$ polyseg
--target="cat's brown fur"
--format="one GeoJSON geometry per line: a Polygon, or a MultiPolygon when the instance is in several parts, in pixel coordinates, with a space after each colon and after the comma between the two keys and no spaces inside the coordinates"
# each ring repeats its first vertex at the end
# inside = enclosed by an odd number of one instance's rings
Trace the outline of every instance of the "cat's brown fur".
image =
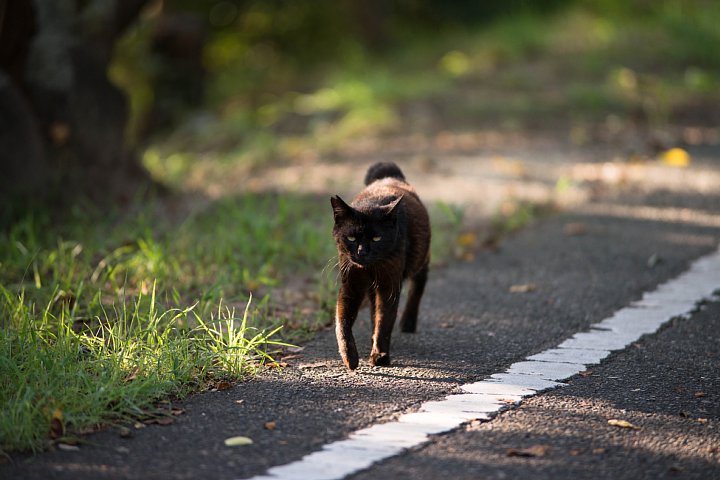
{"type": "Polygon", "coordinates": [[[390,335],[396,319],[403,279],[409,279],[410,288],[405,309],[400,322],[402,332],[415,332],[420,301],[425,287],[429,265],[430,225],[427,212],[413,187],[408,184],[399,168],[394,163],[377,163],[368,170],[365,181],[367,187],[348,205],[338,196],[331,198],[335,222],[333,233],[338,249],[341,285],[339,291],[336,310],[336,334],[340,354],[345,365],[352,370],[356,369],[359,361],[352,328],[363,300],[369,297],[373,322],[372,348],[369,360],[370,365],[390,365],[390,335]]]}

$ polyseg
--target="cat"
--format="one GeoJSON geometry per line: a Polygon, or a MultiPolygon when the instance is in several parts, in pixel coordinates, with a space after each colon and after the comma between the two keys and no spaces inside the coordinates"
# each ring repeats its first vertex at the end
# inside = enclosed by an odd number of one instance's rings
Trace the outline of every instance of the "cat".
{"type": "Polygon", "coordinates": [[[343,362],[348,369],[355,370],[359,362],[358,353],[352,332],[352,328],[363,300],[369,298],[373,325],[371,353],[368,362],[374,366],[390,366],[390,344],[392,330],[396,319],[403,280],[408,279],[410,284],[406,305],[400,323],[402,332],[415,332],[420,302],[426,284],[430,259],[430,223],[428,213],[413,187],[408,184],[400,168],[390,161],[373,164],[368,170],[365,179],[365,188],[349,205],[337,195],[331,198],[334,218],[333,236],[338,250],[340,281],[336,310],[336,334],[339,351],[343,362]]]}

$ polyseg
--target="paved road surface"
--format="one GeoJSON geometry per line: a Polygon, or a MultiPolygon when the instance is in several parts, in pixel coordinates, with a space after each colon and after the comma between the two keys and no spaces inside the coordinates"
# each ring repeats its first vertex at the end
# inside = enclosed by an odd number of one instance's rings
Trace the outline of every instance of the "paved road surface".
{"type": "MultiPolygon", "coordinates": [[[[124,439],[113,430],[95,434],[77,451],[54,451],[0,465],[0,478],[135,479],[247,478],[265,473],[269,467],[290,463],[361,428],[392,420],[427,401],[458,392],[460,384],[481,380],[532,354],[551,348],[641,297],[647,291],[685,271],[692,260],[716,250],[720,236],[720,196],[667,190],[654,195],[626,193],[600,203],[591,203],[538,222],[504,242],[499,252],[480,251],[475,260],[432,272],[417,335],[394,334],[392,368],[372,368],[364,364],[353,375],[342,368],[331,331],[323,333],[281,372],[270,372],[230,390],[193,396],[182,406],[187,412],[172,425],[147,427],[124,439]],[[225,438],[238,435],[252,437],[254,445],[230,448],[223,444],[225,438]],[[512,285],[535,284],[535,291],[511,293],[512,285]],[[263,427],[268,421],[276,422],[274,431],[263,427]]],[[[720,478],[720,304],[711,301],[689,319],[673,319],[658,334],[647,336],[570,381],[570,386],[535,396],[488,422],[468,424],[356,474],[350,478],[610,478],[720,478]],[[624,429],[606,424],[611,417],[627,420],[641,429],[624,429]],[[534,457],[510,456],[507,449],[521,450],[536,446],[534,457]]],[[[361,354],[369,354],[369,318],[360,317],[357,336],[361,354]]]]}

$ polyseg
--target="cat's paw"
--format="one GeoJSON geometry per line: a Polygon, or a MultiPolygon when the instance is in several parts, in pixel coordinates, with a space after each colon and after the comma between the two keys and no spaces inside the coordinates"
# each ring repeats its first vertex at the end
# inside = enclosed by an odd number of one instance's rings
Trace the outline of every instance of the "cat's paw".
{"type": "Polygon", "coordinates": [[[343,362],[348,369],[352,371],[356,369],[357,368],[359,363],[359,359],[356,357],[354,358],[343,358],[343,362]]]}
{"type": "Polygon", "coordinates": [[[371,366],[390,366],[390,357],[389,353],[372,353],[368,360],[371,366]]]}
{"type": "Polygon", "coordinates": [[[351,351],[346,354],[341,351],[341,357],[344,364],[350,371],[354,370],[358,367],[359,361],[359,357],[356,351],[351,351]]]}

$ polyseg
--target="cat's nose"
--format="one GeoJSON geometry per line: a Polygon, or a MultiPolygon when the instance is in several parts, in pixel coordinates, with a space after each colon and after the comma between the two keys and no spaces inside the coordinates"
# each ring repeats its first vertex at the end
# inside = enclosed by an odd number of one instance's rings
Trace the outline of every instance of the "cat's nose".
{"type": "Polygon", "coordinates": [[[364,256],[368,253],[367,252],[363,247],[362,245],[358,245],[357,254],[359,256],[364,256]]]}

